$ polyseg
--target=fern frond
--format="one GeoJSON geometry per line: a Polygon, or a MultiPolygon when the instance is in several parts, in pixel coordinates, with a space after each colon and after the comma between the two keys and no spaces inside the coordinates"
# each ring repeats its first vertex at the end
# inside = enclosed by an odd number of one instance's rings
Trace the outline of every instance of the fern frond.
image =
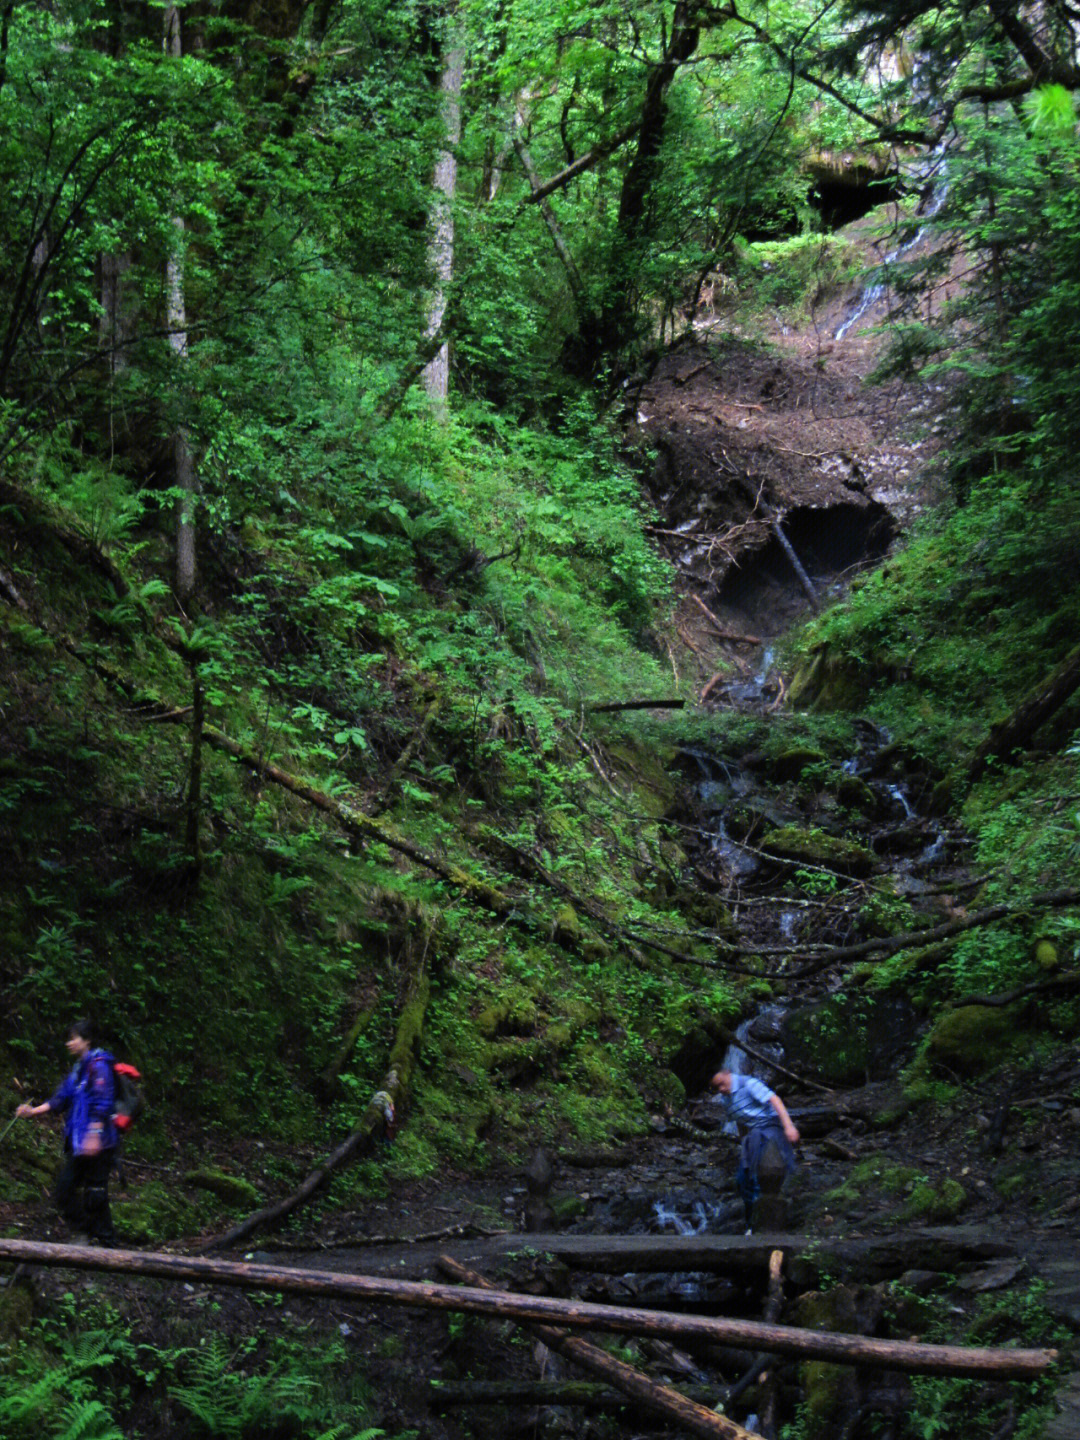
{"type": "Polygon", "coordinates": [[[74,1401],[61,1412],[61,1425],[55,1432],[56,1440],[125,1440],[112,1415],[102,1403],[96,1400],[74,1401]]]}

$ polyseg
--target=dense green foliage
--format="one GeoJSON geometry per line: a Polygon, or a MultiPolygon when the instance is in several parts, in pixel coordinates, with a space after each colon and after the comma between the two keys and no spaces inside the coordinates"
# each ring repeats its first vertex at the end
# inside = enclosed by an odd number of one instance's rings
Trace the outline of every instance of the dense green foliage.
{"type": "MultiPolygon", "coordinates": [[[[383,1079],[400,1012],[419,972],[431,984],[408,1109],[394,1145],[333,1182],[331,1204],[545,1142],[606,1143],[642,1131],[651,1109],[686,1098],[676,1058],[690,1035],[705,1049],[768,984],[748,966],[713,969],[733,926],[723,899],[700,888],[675,817],[677,749],[801,757],[791,787],[838,792],[855,709],[881,725],[938,780],[933,802],[970,833],[981,904],[1007,903],[1016,914],[932,959],[910,946],[859,977],[869,993],[906,985],[930,1020],[946,1001],[1027,986],[1076,963],[1078,910],[1031,901],[1076,876],[1079,710],[1067,696],[1028,752],[966,779],[971,751],[1076,643],[1079,143],[1061,39],[995,7],[852,6],[842,26],[795,3],[724,10],[680,4],[462,4],[453,23],[424,6],[192,7],[182,13],[180,55],[163,50],[160,11],[78,0],[49,10],[9,4],[0,18],[0,157],[12,202],[0,214],[0,1053],[26,1094],[45,1095],[60,1067],[63,1024],[90,1007],[113,1045],[152,1077],[141,1154],[194,1172],[208,1142],[257,1158],[256,1189],[288,1190],[350,1129],[383,1079]],[[708,277],[735,287],[741,307],[804,307],[854,274],[847,242],[819,232],[805,160],[898,137],[938,154],[948,184],[929,267],[906,274],[914,306],[883,369],[940,384],[949,434],[946,498],[898,554],[789,642],[791,669],[814,670],[815,713],[611,721],[595,705],[690,694],[676,662],[672,572],[655,550],[635,464],[620,443],[621,384],[682,329],[708,277]],[[446,48],[467,51],[449,304],[440,334],[429,334],[434,162],[445,140],[436,84],[446,48]],[[453,346],[450,405],[429,405],[421,375],[439,338],[453,346]],[[198,578],[190,596],[178,581],[178,501],[192,506],[198,578]],[[956,302],[929,306],[927,283],[948,273],[956,302]],[[193,497],[176,456],[194,458],[193,497]]],[[[11,1433],[106,1436],[168,1416],[188,1434],[254,1436],[272,1412],[282,1434],[348,1437],[364,1423],[363,1397],[345,1395],[294,1348],[164,1345],[151,1356],[111,1315],[65,1337],[60,1318],[25,1334],[0,1362],[0,1421],[11,1433]]],[[[185,1187],[147,1180],[124,1217],[133,1236],[158,1241],[221,1223],[223,1200],[203,1176],[185,1187]]],[[[837,895],[843,867],[812,830],[796,833],[791,891],[801,903],[837,895]]],[[[4,1199],[37,1198],[54,1163],[49,1136],[16,1132],[4,1199]]],[[[883,885],[863,895],[853,921],[860,935],[902,933],[914,923],[906,899],[883,885]]],[[[909,1433],[932,1435],[960,1422],[962,1387],[924,1386],[909,1433]]],[[[1039,1044],[1077,1036],[1079,1006],[1068,989],[1046,999],[1039,1044]]],[[[941,1032],[908,1073],[912,1094],[942,1096],[941,1032]]]]}

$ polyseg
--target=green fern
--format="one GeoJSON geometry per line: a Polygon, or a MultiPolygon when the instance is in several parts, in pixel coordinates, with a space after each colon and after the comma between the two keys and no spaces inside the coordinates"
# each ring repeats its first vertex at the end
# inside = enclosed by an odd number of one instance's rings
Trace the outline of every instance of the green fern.
{"type": "Polygon", "coordinates": [[[56,1396],[66,1390],[70,1381],[69,1367],[57,1367],[47,1371],[35,1382],[27,1388],[21,1378],[4,1376],[0,1381],[0,1433],[8,1434],[7,1422],[16,1427],[27,1421],[36,1422],[43,1416],[56,1396]]]}
{"type": "Polygon", "coordinates": [[[126,1440],[107,1408],[98,1400],[72,1401],[59,1416],[62,1426],[55,1431],[55,1440],[126,1440]]]}
{"type": "Polygon", "coordinates": [[[170,1398],[190,1415],[197,1425],[216,1440],[242,1440],[263,1430],[271,1418],[279,1425],[284,1421],[292,1421],[300,1432],[317,1423],[325,1414],[318,1383],[309,1376],[273,1370],[267,1373],[243,1373],[232,1368],[236,1357],[222,1338],[215,1335],[190,1356],[190,1377],[187,1384],[170,1388],[170,1398]]]}

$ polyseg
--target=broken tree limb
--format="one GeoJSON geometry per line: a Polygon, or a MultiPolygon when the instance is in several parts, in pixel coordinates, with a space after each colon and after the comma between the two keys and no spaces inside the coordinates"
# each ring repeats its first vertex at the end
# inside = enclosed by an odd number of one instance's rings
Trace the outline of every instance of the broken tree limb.
{"type": "MultiPolygon", "coordinates": [[[[551,1326],[528,1325],[528,1329],[550,1348],[593,1374],[599,1375],[638,1403],[706,1440],[750,1440],[750,1433],[723,1415],[685,1396],[672,1387],[654,1380],[590,1342],[551,1326]]],[[[481,1291],[488,1290],[497,1293],[484,1278],[444,1255],[439,1261],[440,1268],[456,1279],[481,1291]]]]}
{"type": "MultiPolygon", "coordinates": [[[[1027,915],[1036,908],[1057,908],[1080,903],[1080,888],[1071,887],[1032,895],[1021,903],[1013,905],[999,904],[974,913],[963,918],[921,931],[908,932],[890,937],[877,937],[853,946],[839,947],[818,953],[798,971],[788,972],[787,979],[800,979],[836,962],[859,958],[875,953],[893,953],[902,949],[921,948],[952,937],[971,929],[1015,916],[1027,915]]],[[[793,953],[796,947],[779,948],[762,951],[740,953],[793,953]]]]}
{"type": "Polygon", "coordinates": [[[775,537],[785,553],[800,583],[810,602],[812,608],[816,611],[820,611],[820,600],[817,591],[782,527],[780,517],[770,513],[769,523],[775,537]]]}
{"type": "MultiPolygon", "coordinates": [[[[0,1262],[46,1265],[271,1292],[333,1296],[356,1302],[499,1316],[517,1321],[549,1323],[628,1334],[648,1334],[854,1365],[881,1367],[913,1373],[1029,1378],[1046,1373],[1057,1362],[1057,1350],[965,1347],[889,1340],[738,1320],[654,1311],[459,1286],[211,1259],[206,1257],[0,1239],[0,1262]]],[[[544,1245],[541,1237],[529,1236],[530,1244],[544,1245]]]]}
{"type": "Polygon", "coordinates": [[[545,182],[531,184],[530,194],[524,198],[522,204],[538,204],[548,196],[566,185],[578,175],[593,167],[640,132],[642,121],[639,119],[618,131],[607,140],[600,143],[590,151],[581,156],[545,182]]]}
{"type": "MultiPolygon", "coordinates": [[[[762,1372],[760,1380],[760,1410],[762,1434],[768,1435],[775,1434],[775,1421],[778,1399],[778,1388],[775,1364],[770,1363],[770,1357],[762,1356],[767,1368],[762,1372]]],[[[779,1319],[783,1298],[783,1252],[778,1249],[771,1253],[769,1265],[769,1279],[764,1316],[765,1323],[774,1323],[779,1319]]]]}
{"type": "Polygon", "coordinates": [[[335,1172],[360,1155],[368,1153],[380,1139],[386,1137],[407,1094],[420,1042],[429,994],[425,947],[411,975],[382,1087],[370,1100],[357,1126],[343,1142],[307,1176],[298,1189],[284,1199],[251,1214],[224,1235],[213,1237],[200,1247],[199,1254],[236,1245],[260,1228],[276,1224],[315,1197],[335,1172]]]}
{"type": "Polygon", "coordinates": [[[1045,679],[1031,691],[1006,719],[992,728],[989,735],[977,748],[968,767],[967,778],[971,782],[979,779],[992,759],[1006,763],[1016,751],[1023,749],[1042,725],[1067,701],[1080,685],[1080,645],[1073,649],[1045,679]]]}
{"type": "Polygon", "coordinates": [[[203,725],[203,736],[207,743],[219,749],[338,820],[344,827],[362,838],[379,842],[428,869],[467,894],[485,907],[501,915],[507,914],[516,903],[496,888],[470,874],[451,862],[443,861],[393,831],[390,827],[343,803],[308,781],[268,762],[212,725],[203,725]]]}
{"type": "Polygon", "coordinates": [[[717,684],[725,677],[725,672],[721,671],[716,671],[703,688],[700,694],[698,703],[703,704],[717,684]]]}
{"type": "MultiPolygon", "coordinates": [[[[430,1404],[437,1409],[443,1409],[490,1405],[573,1406],[588,1410],[613,1410],[626,1408],[630,1397],[614,1388],[594,1381],[464,1381],[431,1381],[430,1404]]],[[[716,1400],[723,1387],[698,1385],[670,1387],[686,1398],[706,1405],[716,1400]]]]}
{"type": "Polygon", "coordinates": [[[684,708],[686,703],[684,699],[678,698],[647,699],[619,702],[610,702],[586,707],[587,713],[610,713],[651,709],[677,709],[684,708]]]}
{"type": "Polygon", "coordinates": [[[972,1006],[992,1007],[996,1008],[1009,1006],[1018,1000],[1039,993],[1071,990],[1080,988],[1080,972],[1073,971],[1032,982],[1000,994],[972,994],[958,998],[951,1002],[951,1007],[957,1009],[972,1006]]]}

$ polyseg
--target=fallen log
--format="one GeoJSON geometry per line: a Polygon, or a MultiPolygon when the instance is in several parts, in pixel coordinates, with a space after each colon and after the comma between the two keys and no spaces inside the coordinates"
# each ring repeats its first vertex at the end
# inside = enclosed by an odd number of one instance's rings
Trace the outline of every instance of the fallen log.
{"type": "MultiPolygon", "coordinates": [[[[870,1283],[895,1278],[911,1268],[951,1273],[966,1265],[1014,1256],[1014,1247],[999,1235],[979,1227],[947,1226],[894,1232],[884,1236],[849,1238],[783,1234],[765,1236],[723,1235],[607,1235],[541,1231],[527,1236],[529,1246],[574,1269],[609,1274],[702,1271],[764,1277],[773,1248],[783,1248],[788,1277],[799,1288],[818,1288],[823,1274],[870,1283]]],[[[445,1249],[460,1261],[474,1267],[492,1268],[523,1245],[521,1233],[474,1239],[445,1249]]]]}
{"type": "Polygon", "coordinates": [[[1007,764],[1015,752],[1024,748],[1038,730],[1072,695],[1080,685],[1080,646],[1076,646],[1059,664],[1020,704],[1005,720],[992,728],[988,736],[977,748],[968,767],[967,778],[972,783],[981,777],[992,759],[1007,764]]]}
{"type": "MultiPolygon", "coordinates": [[[[1056,1349],[975,1348],[888,1340],[739,1320],[679,1314],[457,1286],[209,1259],[205,1257],[4,1239],[0,1238],[0,1261],[93,1270],[255,1290],[315,1296],[334,1296],[355,1302],[493,1315],[518,1321],[550,1323],[622,1333],[655,1335],[841,1363],[897,1369],[910,1373],[1028,1378],[1044,1374],[1057,1361],[1056,1349]]],[[[539,1236],[529,1236],[529,1244],[544,1249],[539,1236]]]]}
{"type": "MultiPolygon", "coordinates": [[[[615,1388],[595,1381],[487,1381],[431,1381],[430,1403],[434,1408],[444,1409],[491,1405],[572,1406],[587,1410],[609,1411],[625,1408],[633,1398],[615,1388]]],[[[670,1386],[684,1398],[708,1406],[722,1395],[723,1386],[670,1386]]]]}
{"type": "MultiPolygon", "coordinates": [[[[654,1380],[595,1345],[551,1326],[528,1325],[528,1329],[549,1347],[592,1373],[601,1376],[638,1403],[706,1440],[751,1440],[750,1433],[722,1414],[682,1394],[672,1387],[654,1380]]],[[[439,1259],[440,1268],[455,1278],[479,1290],[497,1293],[484,1278],[445,1256],[439,1259]]]]}
{"type": "Polygon", "coordinates": [[[666,699],[644,699],[620,702],[610,702],[586,707],[587,713],[601,714],[650,709],[679,709],[685,707],[686,701],[680,698],[670,698],[666,699]]]}
{"type": "Polygon", "coordinates": [[[199,1247],[199,1253],[235,1246],[260,1228],[276,1224],[315,1197],[325,1186],[332,1174],[360,1155],[369,1152],[379,1140],[389,1135],[396,1115],[407,1094],[420,1042],[429,993],[425,946],[411,975],[386,1073],[380,1089],[372,1096],[357,1126],[346,1139],[309,1174],[298,1188],[283,1200],[254,1212],[226,1233],[208,1240],[199,1247]]]}

